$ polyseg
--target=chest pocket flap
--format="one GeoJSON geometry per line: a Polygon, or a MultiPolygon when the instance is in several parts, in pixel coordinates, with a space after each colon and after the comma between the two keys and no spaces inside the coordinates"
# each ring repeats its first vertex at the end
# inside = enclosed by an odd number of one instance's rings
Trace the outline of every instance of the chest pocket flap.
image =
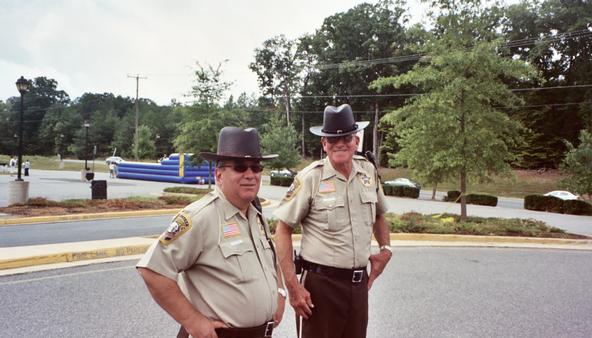
{"type": "Polygon", "coordinates": [[[373,224],[375,220],[376,216],[376,205],[378,200],[377,195],[375,191],[362,191],[360,195],[364,216],[367,217],[366,220],[369,224],[373,224]]]}
{"type": "Polygon", "coordinates": [[[219,246],[224,259],[224,264],[219,265],[224,271],[228,273],[229,277],[238,282],[247,282],[253,279],[254,275],[249,271],[253,268],[252,266],[255,262],[256,258],[254,252],[254,250],[251,245],[243,240],[243,242],[234,244],[233,241],[228,241],[220,243],[219,246]]]}

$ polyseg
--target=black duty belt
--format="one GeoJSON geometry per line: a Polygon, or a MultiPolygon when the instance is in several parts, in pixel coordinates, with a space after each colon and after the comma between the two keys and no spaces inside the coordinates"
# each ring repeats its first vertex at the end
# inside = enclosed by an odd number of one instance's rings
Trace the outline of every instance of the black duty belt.
{"type": "Polygon", "coordinates": [[[302,262],[302,266],[305,270],[324,275],[330,277],[347,280],[353,283],[359,283],[363,280],[365,275],[367,275],[366,267],[362,267],[350,269],[332,267],[310,262],[303,259],[302,262]]]}
{"type": "Polygon", "coordinates": [[[272,320],[262,325],[257,327],[245,328],[217,328],[215,331],[219,338],[267,338],[272,337],[272,334],[274,326],[274,321],[272,320]]]}

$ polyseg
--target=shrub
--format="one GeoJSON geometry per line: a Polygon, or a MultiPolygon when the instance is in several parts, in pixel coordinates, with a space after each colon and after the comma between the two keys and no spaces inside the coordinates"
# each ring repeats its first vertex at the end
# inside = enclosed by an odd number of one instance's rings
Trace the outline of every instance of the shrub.
{"type": "Polygon", "coordinates": [[[164,192],[175,193],[195,194],[199,195],[203,194],[208,191],[202,189],[190,187],[167,187],[163,190],[164,192]]]}
{"type": "Polygon", "coordinates": [[[564,212],[565,214],[584,215],[592,215],[592,204],[586,202],[581,200],[567,200],[563,202],[564,212]]]}
{"type": "Polygon", "coordinates": [[[59,202],[40,197],[34,197],[36,198],[31,198],[27,200],[25,204],[29,206],[36,207],[54,207],[59,205],[59,202]]]}
{"type": "Polygon", "coordinates": [[[397,186],[386,184],[382,185],[385,195],[392,196],[400,197],[417,198],[419,197],[420,189],[415,188],[406,186],[397,186]]]}
{"type": "Polygon", "coordinates": [[[563,213],[564,211],[564,202],[562,199],[552,196],[542,196],[546,198],[546,207],[547,205],[546,211],[558,213],[563,213]]]}
{"type": "Polygon", "coordinates": [[[164,201],[167,205],[180,205],[178,204],[186,205],[191,203],[196,199],[186,196],[161,196],[157,199],[164,201]]]}
{"type": "Polygon", "coordinates": [[[270,183],[271,185],[280,186],[286,186],[286,187],[290,186],[293,182],[294,178],[292,177],[275,176],[271,176],[270,179],[270,183]]]}
{"type": "Polygon", "coordinates": [[[540,195],[527,195],[524,199],[524,208],[528,210],[542,211],[546,211],[546,200],[547,202],[546,196],[540,195]]]}
{"type": "Polygon", "coordinates": [[[460,201],[459,197],[460,197],[461,194],[460,191],[448,191],[447,194],[448,195],[444,197],[444,201],[451,202],[456,202],[457,200],[460,201]]]}
{"type": "Polygon", "coordinates": [[[498,202],[498,198],[495,196],[488,195],[482,194],[469,194],[466,198],[466,202],[469,204],[481,205],[490,206],[496,206],[498,202]]]}

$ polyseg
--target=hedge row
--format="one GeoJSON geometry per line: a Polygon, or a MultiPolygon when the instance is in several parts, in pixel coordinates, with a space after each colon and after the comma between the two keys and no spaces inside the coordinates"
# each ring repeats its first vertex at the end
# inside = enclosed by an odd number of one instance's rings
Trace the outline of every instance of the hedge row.
{"type": "MultiPolygon", "coordinates": [[[[469,204],[481,205],[490,206],[497,206],[498,198],[495,196],[483,194],[468,194],[466,197],[466,203],[469,204]]],[[[448,191],[446,196],[445,196],[443,201],[460,203],[460,198],[461,193],[458,191],[448,191]]]]}
{"type": "Polygon", "coordinates": [[[401,197],[415,198],[415,199],[419,197],[420,189],[414,188],[415,187],[401,186],[396,186],[385,184],[382,185],[385,195],[401,197]]]}
{"type": "Polygon", "coordinates": [[[543,211],[568,214],[581,215],[592,215],[592,204],[579,200],[563,200],[553,196],[535,195],[529,195],[524,197],[524,208],[530,210],[543,211]]]}
{"type": "Polygon", "coordinates": [[[280,186],[285,186],[287,187],[291,185],[294,179],[294,177],[275,176],[271,176],[270,179],[270,183],[271,185],[280,186]]]}

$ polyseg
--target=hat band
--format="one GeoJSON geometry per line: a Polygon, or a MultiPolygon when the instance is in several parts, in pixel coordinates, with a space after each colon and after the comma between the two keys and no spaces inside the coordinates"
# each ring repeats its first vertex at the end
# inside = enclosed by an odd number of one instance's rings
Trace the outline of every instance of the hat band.
{"type": "Polygon", "coordinates": [[[341,134],[350,132],[357,129],[358,127],[357,123],[354,123],[352,127],[348,130],[340,130],[332,131],[326,130],[324,127],[321,131],[324,133],[337,134],[341,134]]]}

